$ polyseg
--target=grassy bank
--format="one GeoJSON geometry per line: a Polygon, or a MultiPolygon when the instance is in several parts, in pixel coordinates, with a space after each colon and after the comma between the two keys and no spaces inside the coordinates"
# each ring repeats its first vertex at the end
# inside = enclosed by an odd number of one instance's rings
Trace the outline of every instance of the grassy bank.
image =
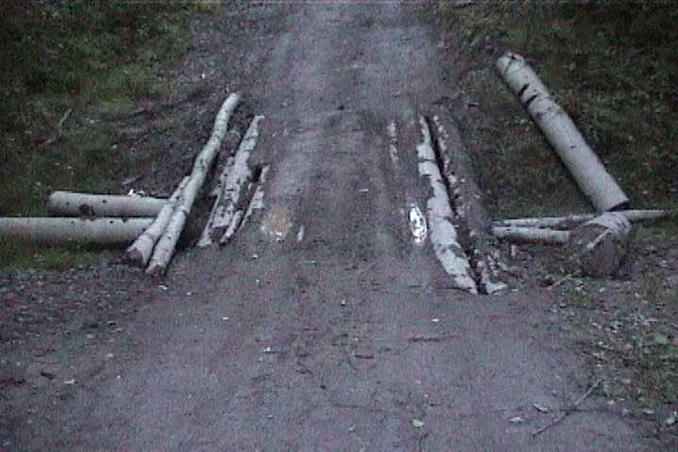
{"type": "MultiPolygon", "coordinates": [[[[463,111],[458,115],[488,206],[495,218],[593,211],[567,171],[493,67],[497,58],[509,49],[524,56],[557,98],[637,208],[659,207],[676,210],[678,203],[678,60],[674,57],[678,42],[678,10],[673,2],[649,1],[588,1],[572,2],[474,2],[460,9],[455,2],[439,1],[435,13],[441,29],[441,46],[449,47],[450,72],[460,92],[453,93],[451,104],[463,111]]],[[[560,287],[558,311],[562,312],[596,372],[605,380],[600,394],[609,398],[610,406],[624,406],[633,400],[638,419],[649,420],[656,416],[658,430],[676,434],[663,423],[667,412],[678,409],[678,337],[675,271],[678,267],[676,220],[657,226],[636,228],[631,262],[626,274],[613,282],[572,277],[560,287]]],[[[564,276],[555,268],[556,281],[564,276]]]]}
{"type": "Polygon", "coordinates": [[[452,68],[481,113],[468,124],[471,146],[483,187],[488,191],[492,210],[499,216],[564,212],[591,208],[570,179],[566,171],[494,70],[494,61],[505,51],[512,50],[525,56],[557,98],[637,207],[675,207],[678,199],[678,93],[678,60],[674,57],[678,43],[678,11],[671,2],[647,1],[592,1],[578,2],[477,2],[459,9],[454,2],[440,1],[437,8],[437,17],[443,30],[447,31],[453,44],[452,68]]]}
{"type": "MultiPolygon", "coordinates": [[[[129,172],[130,158],[129,151],[116,146],[116,130],[106,118],[126,114],[143,105],[167,96],[167,76],[170,68],[186,51],[190,18],[195,11],[215,8],[206,2],[169,2],[37,1],[6,2],[0,21],[0,119],[0,215],[44,215],[44,200],[55,188],[96,192],[120,192],[120,181],[129,172]]],[[[6,267],[60,268],[89,259],[92,255],[76,251],[41,250],[34,247],[3,241],[0,245],[0,261],[6,267]]]]}

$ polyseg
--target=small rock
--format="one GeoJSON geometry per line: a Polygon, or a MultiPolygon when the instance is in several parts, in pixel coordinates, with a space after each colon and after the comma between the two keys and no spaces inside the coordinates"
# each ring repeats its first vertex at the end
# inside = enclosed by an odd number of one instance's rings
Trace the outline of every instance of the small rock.
{"type": "Polygon", "coordinates": [[[520,416],[515,416],[508,420],[510,421],[510,422],[515,424],[522,423],[526,420],[520,416]]]}
{"type": "Polygon", "coordinates": [[[550,410],[546,407],[542,405],[537,403],[533,403],[533,407],[538,411],[541,413],[548,413],[549,411],[550,410]]]}
{"type": "Polygon", "coordinates": [[[677,423],[678,419],[678,411],[673,411],[669,416],[664,422],[665,425],[671,427],[669,426],[673,426],[677,423]]]}
{"type": "Polygon", "coordinates": [[[418,419],[412,419],[412,421],[411,422],[414,428],[421,428],[424,426],[424,422],[422,420],[418,419]]]}
{"type": "Polygon", "coordinates": [[[76,381],[75,379],[71,378],[72,379],[65,380],[64,383],[66,385],[74,385],[76,381]]]}
{"type": "Polygon", "coordinates": [[[655,414],[655,410],[648,408],[646,408],[642,410],[643,414],[647,415],[651,415],[655,414]]]}

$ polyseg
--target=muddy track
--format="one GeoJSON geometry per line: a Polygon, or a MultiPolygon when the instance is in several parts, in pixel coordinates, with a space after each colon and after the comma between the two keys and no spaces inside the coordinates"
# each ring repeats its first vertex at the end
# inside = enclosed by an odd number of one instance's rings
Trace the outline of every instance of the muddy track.
{"type": "Polygon", "coordinates": [[[263,208],[255,210],[226,245],[189,250],[176,258],[162,292],[128,324],[114,359],[87,375],[78,375],[71,391],[27,424],[17,425],[12,433],[15,449],[239,450],[641,450],[647,447],[637,432],[591,397],[563,422],[536,437],[531,434],[551,421],[590,385],[586,371],[542,309],[540,293],[479,296],[458,289],[430,239],[418,243],[412,233],[408,211],[414,206],[426,213],[432,177],[419,175],[417,147],[423,142],[422,125],[447,88],[439,77],[434,31],[422,13],[423,6],[409,3],[355,3],[263,4],[241,15],[247,26],[241,36],[250,83],[247,94],[253,113],[264,116],[257,145],[250,158],[250,166],[269,169],[263,184],[263,208]]]}

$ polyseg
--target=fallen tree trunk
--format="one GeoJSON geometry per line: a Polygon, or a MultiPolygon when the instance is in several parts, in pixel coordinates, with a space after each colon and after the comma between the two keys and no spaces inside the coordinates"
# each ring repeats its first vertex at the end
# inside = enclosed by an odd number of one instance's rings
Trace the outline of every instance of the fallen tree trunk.
{"type": "Polygon", "coordinates": [[[189,177],[185,177],[162,208],[151,225],[127,248],[124,257],[125,261],[144,267],[148,262],[154,247],[159,238],[165,230],[174,211],[181,193],[188,182],[189,177]]]}
{"type": "Polygon", "coordinates": [[[493,226],[492,231],[493,235],[502,240],[517,243],[531,243],[551,245],[564,245],[568,243],[570,232],[547,229],[524,227],[506,226],[493,226]]]}
{"type": "Polygon", "coordinates": [[[175,209],[163,234],[159,239],[148,267],[146,273],[154,275],[164,274],[173,254],[187,218],[199,191],[203,185],[209,170],[213,163],[226,132],[229,119],[240,101],[239,93],[232,93],[223,103],[216,117],[211,137],[196,159],[190,178],[180,196],[175,209]]]}
{"type": "Polygon", "coordinates": [[[69,216],[112,217],[151,217],[157,215],[168,200],[151,197],[140,197],[120,195],[101,195],[71,192],[67,191],[55,191],[49,197],[47,207],[49,214],[69,216]]]}
{"type": "Polygon", "coordinates": [[[436,129],[439,154],[442,165],[442,175],[446,178],[451,197],[451,202],[457,216],[455,224],[460,234],[460,243],[464,243],[471,264],[475,273],[478,285],[480,291],[486,294],[496,293],[506,288],[506,284],[496,281],[497,275],[489,264],[490,248],[487,238],[487,232],[490,223],[489,216],[483,206],[482,199],[482,192],[475,181],[471,169],[472,165],[459,134],[449,118],[449,114],[442,108],[438,108],[432,119],[436,129]]]}
{"type": "Polygon", "coordinates": [[[418,169],[420,176],[427,178],[431,188],[431,195],[427,201],[427,215],[430,232],[429,236],[436,256],[441,263],[446,273],[450,276],[455,287],[474,294],[478,292],[476,283],[472,275],[469,259],[458,241],[457,232],[452,222],[454,215],[451,209],[449,196],[439,168],[433,147],[431,133],[426,120],[422,117],[420,121],[423,138],[423,142],[416,146],[419,160],[418,169]]]}
{"type": "Polygon", "coordinates": [[[40,217],[42,218],[0,218],[0,236],[34,242],[54,244],[72,243],[115,244],[129,243],[145,231],[153,223],[153,218],[135,218],[131,219],[111,218],[98,218],[94,219],[78,218],[40,217]]]}
{"type": "Polygon", "coordinates": [[[259,133],[259,122],[265,118],[257,115],[252,121],[236,152],[231,166],[225,167],[220,177],[223,182],[218,193],[206,225],[199,242],[199,246],[207,246],[216,241],[221,241],[234,219],[245,187],[251,182],[253,174],[248,164],[250,154],[254,150],[259,133]]]}
{"type": "Polygon", "coordinates": [[[569,245],[571,248],[574,259],[585,274],[595,277],[603,277],[613,275],[618,269],[626,256],[630,240],[632,227],[630,222],[623,214],[615,213],[606,213],[587,222],[576,228],[570,235],[569,245]]]}
{"type": "Polygon", "coordinates": [[[499,71],[509,86],[519,98],[521,103],[527,110],[570,171],[583,192],[587,195],[599,213],[621,208],[629,204],[629,200],[586,142],[566,112],[553,100],[537,75],[525,62],[522,56],[509,52],[499,58],[496,64],[499,71]]]}
{"type": "MultiPolygon", "coordinates": [[[[493,226],[508,227],[550,228],[560,230],[569,230],[587,221],[594,219],[598,215],[594,214],[577,214],[560,217],[552,217],[509,219],[494,222],[493,226]]],[[[625,210],[615,212],[622,215],[631,222],[651,221],[663,219],[671,216],[670,212],[663,210],[625,210]]]]}

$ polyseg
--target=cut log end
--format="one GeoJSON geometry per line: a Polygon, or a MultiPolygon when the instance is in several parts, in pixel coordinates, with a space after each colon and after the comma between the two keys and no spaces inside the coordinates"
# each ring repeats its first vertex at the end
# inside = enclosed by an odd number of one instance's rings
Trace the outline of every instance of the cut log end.
{"type": "Polygon", "coordinates": [[[569,245],[575,261],[586,275],[597,277],[608,277],[614,275],[618,270],[626,257],[631,237],[631,223],[624,215],[617,213],[606,213],[583,224],[571,232],[569,245]]]}

